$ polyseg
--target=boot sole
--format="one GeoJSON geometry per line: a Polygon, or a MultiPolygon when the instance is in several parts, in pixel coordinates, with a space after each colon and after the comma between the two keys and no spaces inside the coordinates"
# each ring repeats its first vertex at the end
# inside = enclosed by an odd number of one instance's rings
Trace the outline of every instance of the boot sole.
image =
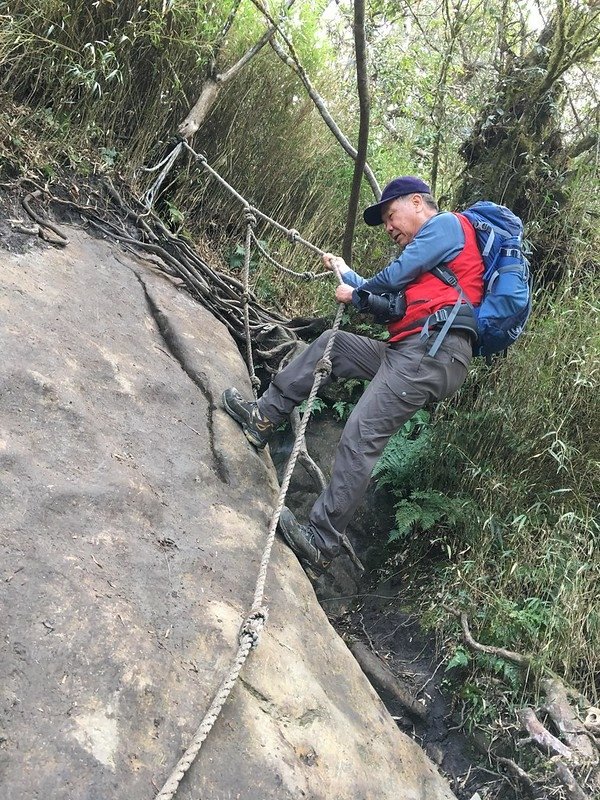
{"type": "Polygon", "coordinates": [[[245,419],[240,415],[229,405],[225,396],[222,396],[222,402],[224,407],[228,414],[241,425],[244,434],[249,442],[258,449],[264,449],[267,443],[266,441],[258,441],[249,430],[245,419]]]}

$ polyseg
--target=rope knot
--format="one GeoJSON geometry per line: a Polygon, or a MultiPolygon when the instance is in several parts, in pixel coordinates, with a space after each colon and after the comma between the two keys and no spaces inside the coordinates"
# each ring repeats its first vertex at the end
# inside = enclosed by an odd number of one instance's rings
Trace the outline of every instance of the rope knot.
{"type": "Polygon", "coordinates": [[[314,370],[314,375],[330,376],[332,369],[332,361],[328,358],[321,358],[317,363],[314,370]]]}
{"type": "Polygon", "coordinates": [[[300,233],[295,229],[290,229],[288,232],[289,237],[292,243],[296,244],[300,237],[300,233]]]}
{"type": "Polygon", "coordinates": [[[249,303],[250,299],[250,293],[247,291],[241,292],[241,296],[242,304],[246,305],[249,303]]]}
{"type": "Polygon", "coordinates": [[[302,279],[308,282],[313,281],[316,277],[316,273],[315,273],[311,271],[305,271],[305,272],[301,274],[302,279]]]}
{"type": "Polygon", "coordinates": [[[243,638],[249,637],[251,641],[251,647],[254,648],[257,646],[260,634],[265,626],[268,616],[268,611],[266,607],[262,607],[252,612],[251,612],[242,625],[240,631],[239,636],[240,644],[243,638]]]}
{"type": "Polygon", "coordinates": [[[253,226],[257,224],[257,219],[251,207],[245,207],[244,212],[245,218],[248,225],[253,226]]]}
{"type": "Polygon", "coordinates": [[[261,387],[261,381],[256,375],[252,375],[251,378],[251,382],[253,387],[257,389],[261,387]]]}

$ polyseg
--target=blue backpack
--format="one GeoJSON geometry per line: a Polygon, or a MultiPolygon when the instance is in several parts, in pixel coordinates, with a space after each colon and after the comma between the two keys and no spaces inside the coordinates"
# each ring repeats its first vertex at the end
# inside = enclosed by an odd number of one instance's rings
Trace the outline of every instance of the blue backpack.
{"type": "Polygon", "coordinates": [[[474,227],[484,266],[484,295],[480,305],[473,308],[464,294],[454,273],[445,265],[431,270],[442,280],[455,288],[459,294],[457,304],[448,314],[445,323],[429,354],[434,355],[457,316],[463,303],[470,306],[475,318],[478,340],[474,347],[474,354],[487,357],[506,350],[521,334],[531,311],[531,298],[529,264],[522,250],[523,225],[521,220],[508,208],[490,201],[479,201],[461,213],[474,227]]]}

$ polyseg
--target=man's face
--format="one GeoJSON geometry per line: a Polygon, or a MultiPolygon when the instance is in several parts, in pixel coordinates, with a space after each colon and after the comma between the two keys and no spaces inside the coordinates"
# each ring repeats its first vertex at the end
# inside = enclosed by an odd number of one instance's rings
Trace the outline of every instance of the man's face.
{"type": "Polygon", "coordinates": [[[399,247],[404,247],[413,240],[424,221],[421,212],[423,203],[420,195],[414,194],[388,201],[382,208],[381,214],[383,223],[388,234],[399,247]]]}

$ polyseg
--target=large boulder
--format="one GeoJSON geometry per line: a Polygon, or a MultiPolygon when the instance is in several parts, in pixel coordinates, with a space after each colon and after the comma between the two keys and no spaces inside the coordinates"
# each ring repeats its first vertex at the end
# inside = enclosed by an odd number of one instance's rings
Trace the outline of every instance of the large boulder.
{"type": "MultiPolygon", "coordinates": [[[[2,539],[1,607],[5,641],[0,656],[0,796],[5,800],[48,798],[55,800],[150,800],[161,787],[193,735],[236,651],[238,630],[249,609],[278,483],[268,452],[257,453],[218,404],[221,391],[230,384],[251,391],[243,361],[225,328],[170,280],[116,246],[73,228],[64,250],[30,242],[20,254],[1,249],[0,484],[2,539]]],[[[270,798],[440,800],[454,796],[417,745],[401,734],[315,599],[313,589],[292,553],[276,540],[267,583],[268,624],[197,759],[180,786],[177,798],[266,800],[270,798]]]]}

